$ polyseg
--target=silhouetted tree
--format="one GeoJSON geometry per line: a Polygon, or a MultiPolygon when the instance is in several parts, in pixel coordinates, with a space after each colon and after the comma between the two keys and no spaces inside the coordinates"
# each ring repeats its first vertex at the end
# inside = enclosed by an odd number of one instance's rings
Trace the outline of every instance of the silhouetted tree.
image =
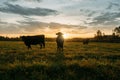
{"type": "Polygon", "coordinates": [[[114,30],[115,34],[119,36],[120,36],[120,25],[118,28],[117,26],[114,30]]]}
{"type": "Polygon", "coordinates": [[[97,36],[100,37],[102,36],[102,33],[99,29],[97,32],[97,36]]]}
{"type": "Polygon", "coordinates": [[[98,30],[95,37],[97,41],[101,41],[102,39],[102,32],[99,30],[98,30]]]}
{"type": "Polygon", "coordinates": [[[114,32],[112,34],[113,38],[116,36],[114,32]]]}
{"type": "Polygon", "coordinates": [[[102,36],[105,36],[105,33],[102,33],[102,36]]]}

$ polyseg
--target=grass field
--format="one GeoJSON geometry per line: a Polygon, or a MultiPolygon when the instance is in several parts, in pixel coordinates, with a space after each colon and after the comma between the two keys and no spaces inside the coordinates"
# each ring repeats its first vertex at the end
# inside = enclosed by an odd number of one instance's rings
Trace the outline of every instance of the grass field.
{"type": "Polygon", "coordinates": [[[28,50],[24,44],[23,42],[19,42],[1,41],[0,44],[0,80],[120,80],[120,44],[118,43],[95,43],[93,42],[88,45],[84,45],[80,42],[65,42],[64,47],[64,52],[57,52],[56,49],[56,43],[54,42],[46,42],[46,48],[44,49],[40,49],[39,46],[40,45],[32,46],[32,50],[28,50]]]}

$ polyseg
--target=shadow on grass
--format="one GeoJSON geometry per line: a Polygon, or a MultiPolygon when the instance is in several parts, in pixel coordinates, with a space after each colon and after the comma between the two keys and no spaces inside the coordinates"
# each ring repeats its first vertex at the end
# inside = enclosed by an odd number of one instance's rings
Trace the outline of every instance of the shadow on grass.
{"type": "Polygon", "coordinates": [[[108,65],[101,65],[90,67],[84,66],[80,66],[80,65],[76,63],[72,63],[68,65],[65,64],[65,59],[64,52],[57,52],[53,58],[55,58],[51,61],[54,61],[50,64],[43,64],[39,63],[38,65],[38,63],[29,65],[20,65],[20,64],[10,68],[6,69],[0,69],[0,80],[120,80],[120,76],[119,71],[120,73],[120,68],[118,67],[116,67],[108,65]]]}
{"type": "Polygon", "coordinates": [[[7,69],[2,71],[1,69],[0,72],[0,80],[120,80],[120,73],[119,75],[120,70],[119,68],[110,66],[107,65],[107,66],[100,65],[95,68],[86,67],[82,67],[77,64],[65,65],[60,64],[62,65],[53,64],[51,65],[33,64],[35,65],[27,66],[23,66],[19,65],[13,68],[7,69]]]}

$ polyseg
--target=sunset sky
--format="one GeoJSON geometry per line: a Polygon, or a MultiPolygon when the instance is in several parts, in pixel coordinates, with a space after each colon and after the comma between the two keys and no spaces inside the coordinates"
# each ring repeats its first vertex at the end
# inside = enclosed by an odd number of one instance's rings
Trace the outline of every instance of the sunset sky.
{"type": "Polygon", "coordinates": [[[45,34],[46,37],[55,37],[57,32],[61,32],[60,31],[64,33],[66,37],[70,38],[77,37],[93,37],[97,30],[100,30],[106,34],[112,34],[112,30],[116,27],[120,25],[120,0],[0,0],[0,34],[1,36],[5,36],[14,37],[24,35],[34,35],[45,34]]]}

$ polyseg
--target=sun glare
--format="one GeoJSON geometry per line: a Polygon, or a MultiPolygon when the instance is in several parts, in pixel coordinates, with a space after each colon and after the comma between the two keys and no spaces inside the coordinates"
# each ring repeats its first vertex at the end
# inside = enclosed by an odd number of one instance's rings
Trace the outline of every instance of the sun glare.
{"type": "Polygon", "coordinates": [[[67,38],[68,40],[69,36],[68,34],[64,34],[63,36],[66,40],[67,38]]]}

